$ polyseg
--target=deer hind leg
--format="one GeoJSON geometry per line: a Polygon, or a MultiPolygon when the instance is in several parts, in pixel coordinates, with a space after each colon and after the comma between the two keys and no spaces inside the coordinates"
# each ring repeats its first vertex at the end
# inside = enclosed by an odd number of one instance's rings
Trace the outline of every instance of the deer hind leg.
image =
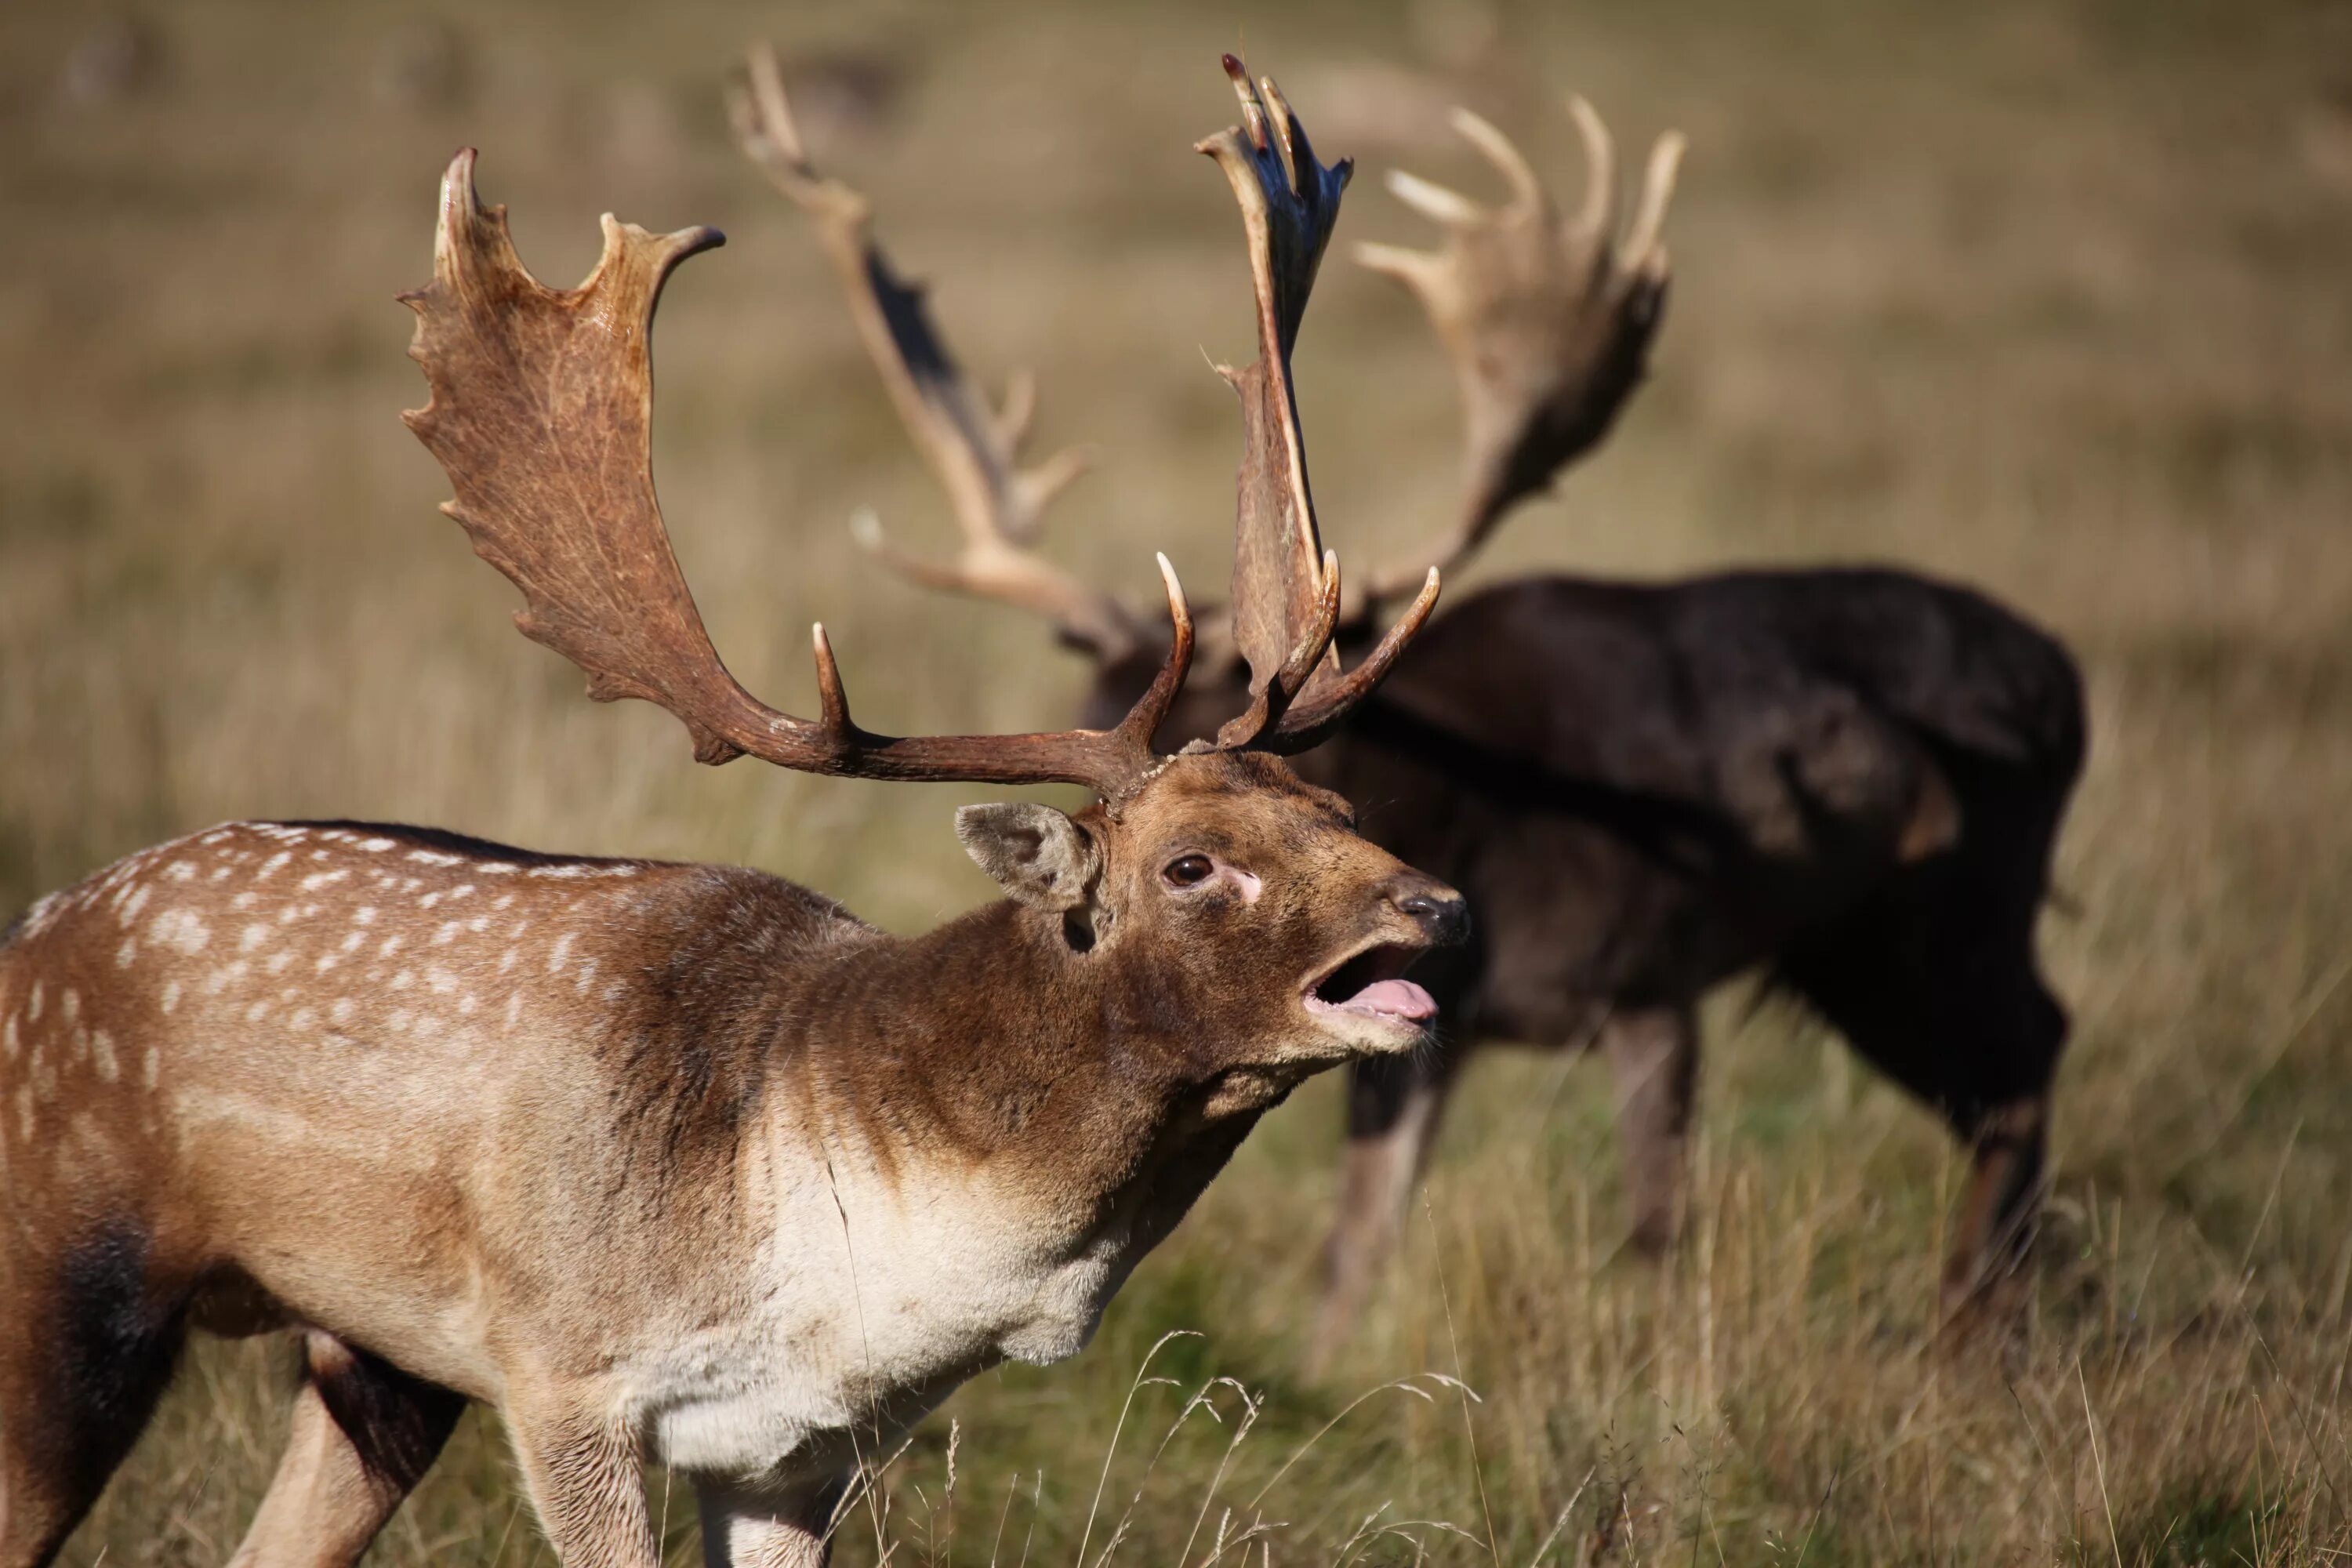
{"type": "Polygon", "coordinates": [[[321,1331],[305,1334],[306,1381],[298,1394],[289,1446],[247,1535],[230,1562],[234,1568],[342,1568],[355,1562],[437,1456],[465,1406],[462,1396],[414,1377],[321,1331]]]}
{"type": "Polygon", "coordinates": [[[185,1294],[160,1289],[150,1269],[151,1237],[135,1223],[101,1226],[47,1260],[16,1256],[0,1265],[0,1568],[38,1568],[53,1561],[140,1435],[170,1380],[184,1337],[185,1294]]]}
{"type": "Polygon", "coordinates": [[[1422,1173],[1458,1066],[1461,1047],[1449,1045],[1406,1058],[1360,1061],[1350,1069],[1348,1133],[1339,1206],[1324,1253],[1324,1283],[1308,1357],[1309,1371],[1319,1370],[1346,1338],[1380,1269],[1394,1250],[1413,1188],[1422,1173]]]}
{"type": "Polygon", "coordinates": [[[1957,1125],[1969,1145],[1972,1169],[1942,1276],[1941,1304],[1948,1324],[1964,1329],[1978,1320],[2003,1321],[2015,1315],[2044,1192],[2044,1163],[2049,1103],[2046,1092],[2012,1100],[1957,1125]]]}
{"type": "Polygon", "coordinates": [[[1697,1075],[1698,1040],[1696,1019],[1688,1005],[1668,1005],[1614,1013],[1603,1028],[1603,1041],[1616,1080],[1618,1127],[1624,1152],[1624,1173],[1630,1210],[1630,1242],[1639,1252],[1653,1258],[1664,1256],[1678,1240],[1686,1214],[1683,1193],[1686,1142],[1697,1075]]]}

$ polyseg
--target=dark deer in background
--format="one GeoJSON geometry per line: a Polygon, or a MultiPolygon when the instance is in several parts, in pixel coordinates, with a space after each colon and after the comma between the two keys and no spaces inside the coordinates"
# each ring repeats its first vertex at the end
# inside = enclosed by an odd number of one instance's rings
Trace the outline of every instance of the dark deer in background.
{"type": "Polygon", "coordinates": [[[1185,601],[1163,562],[1172,641],[1134,708],[1110,729],[1010,737],[884,737],[853,722],[822,627],[814,635],[822,716],[804,721],[761,705],[719,663],[672,554],[649,472],[650,321],[667,275],[720,237],[707,228],[658,236],[605,218],[604,258],[582,288],[557,292],[526,273],[462,153],[444,180],[433,282],[411,297],[431,403],[408,421],[447,471],[474,547],[523,591],[520,627],[586,670],[593,696],[653,700],[684,722],[703,762],[742,756],[845,778],[1083,784],[1100,798],[1075,818],[1039,804],[965,807],[958,835],[1010,896],[918,938],[891,937],[810,890],[742,868],[545,856],[403,826],[233,824],[137,854],[37,905],[0,941],[0,1568],[47,1563],[139,1434],[188,1331],[301,1330],[307,1357],[288,1451],[236,1563],[351,1563],[432,1461],[467,1397],[499,1408],[539,1517],[564,1563],[656,1568],[640,1465],[665,1462],[697,1484],[709,1562],[814,1568],[856,1463],[990,1364],[1073,1354],[1139,1258],[1171,1229],[1264,1110],[1320,1068],[1426,1045],[1435,1004],[1402,969],[1465,928],[1461,898],[1355,834],[1347,805],[1279,762],[1340,724],[1431,611],[1434,575],[1381,649],[1343,677],[1328,657],[1340,592],[1307,503],[1287,358],[1349,170],[1320,166],[1279,97],[1228,60],[1246,123],[1206,141],[1243,208],[1257,292],[1261,360],[1243,373],[1250,452],[1235,521],[1253,606],[1248,700],[1213,745],[1153,751],[1193,652],[1185,601]]]}
{"type": "MultiPolygon", "coordinates": [[[[2084,718],[2076,668],[2053,639],[1979,594],[1895,570],[1744,571],[1656,585],[1542,575],[1493,586],[1451,607],[1301,772],[1363,804],[1365,833],[1465,890],[1478,924],[1470,946],[1426,975],[1442,1008],[1444,1051],[1358,1064],[1351,1081],[1344,1198],[1331,1238],[1318,1348],[1337,1340],[1390,1247],[1451,1085],[1470,1047],[1485,1039],[1603,1047],[1617,1075],[1633,1242],[1653,1252],[1671,1245],[1685,1215],[1680,1187],[1696,1069],[1696,1005],[1727,977],[1762,967],[1821,1011],[1868,1061],[1942,1115],[1974,1163],[1944,1278],[1948,1307],[1981,1306],[2006,1294],[2026,1253],[2041,1197],[2049,1091],[2067,1022],[2037,971],[2033,937],[2056,832],[2084,754],[2084,718]]],[[[1377,609],[1478,549],[1512,509],[1601,440],[1643,376],[1670,274],[1659,237],[1682,144],[1663,137],[1622,240],[1611,139],[1590,106],[1570,100],[1589,164],[1581,207],[1563,217],[1519,152],[1486,121],[1457,110],[1455,126],[1502,174],[1510,198],[1496,209],[1399,172],[1390,188],[1444,231],[1438,252],[1360,246],[1358,260],[1408,285],[1424,306],[1461,383],[1465,455],[1460,509],[1440,541],[1348,602],[1335,646],[1348,658],[1367,648],[1377,609]]],[[[964,549],[949,563],[903,553],[866,523],[864,542],[919,584],[1009,602],[1045,616],[1098,667],[1091,713],[1117,712],[1149,679],[1152,636],[1145,619],[1029,552],[1038,507],[1070,470],[1056,461],[1045,484],[967,489],[955,510],[964,549]]],[[[782,187],[820,218],[887,384],[918,429],[974,401],[920,310],[874,301],[879,252],[845,247],[821,202],[786,177],[782,187]]],[[[772,172],[788,131],[770,66],[754,61],[766,88],[738,118],[748,152],[772,172]]],[[[1203,664],[1236,684],[1245,672],[1231,652],[1248,588],[1236,563],[1239,617],[1202,615],[1203,664]]],[[[1207,683],[1171,710],[1169,741],[1214,733],[1220,716],[1207,683]]],[[[1012,474],[1017,420],[992,432],[994,469],[1012,474]]]]}

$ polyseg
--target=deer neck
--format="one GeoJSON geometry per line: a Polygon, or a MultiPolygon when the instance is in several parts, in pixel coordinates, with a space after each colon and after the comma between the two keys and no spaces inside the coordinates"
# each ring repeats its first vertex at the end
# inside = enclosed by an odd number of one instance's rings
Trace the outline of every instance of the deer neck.
{"type": "Polygon", "coordinates": [[[1076,1352],[1135,1262],[1174,1225],[1265,1108],[1189,1081],[1186,1064],[1202,1060],[1198,1040],[1172,1038],[1121,1006],[1118,954],[1072,952],[1051,918],[1002,901],[918,937],[866,943],[812,980],[791,1037],[777,1043],[758,1135],[745,1146],[740,1170],[750,1218],[779,1238],[778,1258],[835,1257],[856,1278],[871,1331],[875,1294],[919,1306],[934,1344],[908,1354],[1047,1361],[1076,1352]]]}

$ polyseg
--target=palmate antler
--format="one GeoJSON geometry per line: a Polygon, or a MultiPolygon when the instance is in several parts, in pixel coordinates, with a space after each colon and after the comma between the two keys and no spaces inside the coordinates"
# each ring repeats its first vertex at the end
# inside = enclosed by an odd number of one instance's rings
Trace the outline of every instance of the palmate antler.
{"type": "Polygon", "coordinates": [[[1329,168],[1317,161],[1304,130],[1270,77],[1253,81],[1238,58],[1227,54],[1222,61],[1243,109],[1244,122],[1196,144],[1225,173],[1243,213],[1257,308],[1258,359],[1244,370],[1220,369],[1242,399],[1245,444],[1237,482],[1236,531],[1231,612],[1234,644],[1251,668],[1252,707],[1219,731],[1220,745],[1246,744],[1265,734],[1319,735],[1375,686],[1434,607],[1440,574],[1429,572],[1419,596],[1370,656],[1344,677],[1329,647],[1342,603],[1337,555],[1322,549],[1310,494],[1288,361],[1352,165],[1347,159],[1329,168]]]}
{"type": "Polygon", "coordinates": [[[1115,730],[1007,736],[887,737],[854,723],[822,625],[812,631],[823,715],[812,721],[773,710],[745,692],[719,661],[673,554],[650,475],[651,324],[660,289],[678,261],[723,242],[717,230],[698,227],[658,236],[605,216],[604,255],[585,283],[567,292],[546,289],[523,268],[509,239],[503,209],[480,205],[469,149],[455,159],[443,181],[433,282],[404,298],[420,318],[411,351],[432,386],[432,402],[403,417],[449,473],[457,498],[443,508],[467,528],[478,552],[524,592],[520,629],[581,666],[597,700],[634,697],[657,703],[688,726],[698,761],[716,763],[746,754],[796,770],[873,779],[1079,783],[1114,799],[1158,765],[1150,742],[1181,689],[1192,651],[1189,613],[1171,568],[1160,561],[1174,634],[1169,657],[1150,690],[1115,730]]]}
{"type": "MultiPolygon", "coordinates": [[[[1162,761],[1150,744],[1183,686],[1194,637],[1183,595],[1164,556],[1160,561],[1172,631],[1170,653],[1149,689],[1115,729],[1024,735],[886,737],[854,723],[822,625],[813,630],[822,716],[811,721],[772,710],[746,692],[719,661],[673,554],[650,472],[651,322],[662,286],[680,260],[723,240],[702,227],[660,236],[604,217],[604,253],[589,279],[574,290],[550,290],[522,268],[500,208],[483,208],[474,191],[471,150],[454,160],[443,182],[432,283],[404,298],[420,318],[412,348],[433,390],[429,405],[403,416],[449,473],[457,498],[444,508],[466,527],[478,551],[524,592],[519,627],[587,671],[592,697],[641,697],[685,722],[700,761],[718,763],[745,753],[801,771],[880,779],[1080,784],[1116,802],[1155,773],[1162,761]]],[[[1338,595],[1337,563],[1327,561],[1309,623],[1286,626],[1291,647],[1239,726],[1228,725],[1218,744],[1288,752],[1313,745],[1370,690],[1433,604],[1436,577],[1366,667],[1296,701],[1328,642],[1338,595]]],[[[887,278],[855,212],[833,231],[861,258],[857,275],[875,280],[877,331],[904,360],[908,397],[902,399],[944,477],[972,451],[949,432],[965,389],[908,292],[887,278]]],[[[1252,221],[1254,244],[1283,227],[1252,221]]],[[[975,493],[1010,493],[984,477],[975,493]]]]}
{"type": "Polygon", "coordinates": [[[1671,274],[1659,236],[1685,142],[1671,131],[1655,142],[1633,225],[1620,241],[1612,139],[1589,102],[1572,95],[1568,107],[1583,140],[1589,172],[1582,206],[1564,218],[1524,157],[1495,126],[1464,108],[1454,110],[1454,125],[1503,175],[1511,195],[1506,205],[1493,209],[1402,171],[1390,174],[1394,195],[1445,228],[1445,247],[1434,253],[1368,243],[1356,247],[1359,263],[1405,282],[1419,298],[1456,371],[1465,414],[1464,489],[1451,530],[1407,567],[1373,575],[1366,592],[1370,605],[1408,592],[1428,560],[1448,569],[1478,547],[1516,502],[1546,488],[1559,469],[1598,443],[1643,377],[1671,274]]]}

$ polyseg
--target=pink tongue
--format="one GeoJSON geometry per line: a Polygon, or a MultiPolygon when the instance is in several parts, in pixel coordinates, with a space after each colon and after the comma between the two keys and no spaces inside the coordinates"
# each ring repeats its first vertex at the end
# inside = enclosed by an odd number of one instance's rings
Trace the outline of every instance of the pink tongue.
{"type": "Polygon", "coordinates": [[[1370,984],[1339,1005],[1346,1011],[1392,1016],[1416,1020],[1424,1020],[1435,1016],[1436,1006],[1430,994],[1420,984],[1406,979],[1386,979],[1370,984]]]}

